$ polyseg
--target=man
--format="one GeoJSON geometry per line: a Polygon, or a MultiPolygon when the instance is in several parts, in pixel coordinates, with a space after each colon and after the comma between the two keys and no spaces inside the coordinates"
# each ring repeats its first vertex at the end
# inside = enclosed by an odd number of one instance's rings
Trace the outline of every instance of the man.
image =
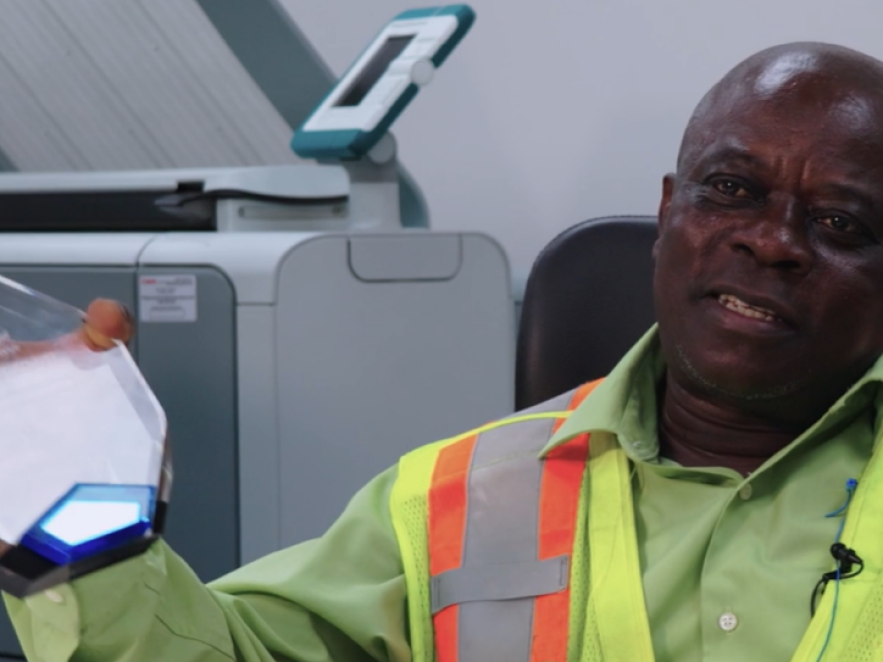
{"type": "Polygon", "coordinates": [[[418,450],[365,487],[323,538],[276,553],[205,587],[163,542],[143,555],[27,600],[6,600],[24,649],[32,660],[189,660],[408,661],[590,661],[883,660],[883,459],[877,442],[883,410],[883,258],[883,63],[846,49],[818,44],[796,44],[763,51],[739,65],[707,94],[688,123],[675,173],[664,178],[654,283],[658,327],[640,341],[605,380],[483,431],[418,450]]]}

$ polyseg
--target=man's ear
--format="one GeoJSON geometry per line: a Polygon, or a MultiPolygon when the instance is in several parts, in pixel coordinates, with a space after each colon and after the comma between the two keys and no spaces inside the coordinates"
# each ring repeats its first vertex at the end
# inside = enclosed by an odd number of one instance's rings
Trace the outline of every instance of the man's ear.
{"type": "Polygon", "coordinates": [[[653,258],[656,259],[658,250],[659,239],[665,230],[667,225],[672,198],[675,180],[675,174],[669,173],[663,177],[662,195],[658,211],[658,236],[653,248],[653,258]]]}

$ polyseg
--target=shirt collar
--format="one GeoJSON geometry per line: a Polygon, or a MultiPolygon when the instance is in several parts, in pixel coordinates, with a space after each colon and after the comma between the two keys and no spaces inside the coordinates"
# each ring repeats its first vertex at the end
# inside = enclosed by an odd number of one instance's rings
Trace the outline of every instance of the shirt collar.
{"type": "MultiPolygon", "coordinates": [[[[552,437],[539,455],[544,456],[553,449],[584,433],[605,432],[615,435],[626,454],[633,460],[650,461],[658,459],[659,451],[657,428],[657,387],[665,372],[665,364],[662,358],[657,328],[655,324],[629,351],[610,373],[575,410],[552,437]]],[[[877,415],[875,429],[879,431],[883,416],[883,389],[867,386],[883,384],[883,356],[803,435],[801,439],[840,416],[847,410],[873,405],[877,415]]]]}

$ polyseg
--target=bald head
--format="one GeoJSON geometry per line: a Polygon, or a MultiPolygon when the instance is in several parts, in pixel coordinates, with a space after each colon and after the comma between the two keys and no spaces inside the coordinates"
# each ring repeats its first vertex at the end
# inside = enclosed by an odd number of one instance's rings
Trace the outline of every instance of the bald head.
{"type": "Polygon", "coordinates": [[[772,106],[800,108],[800,116],[819,122],[819,129],[825,124],[845,124],[861,133],[883,135],[883,62],[864,54],[844,47],[819,43],[794,43],[774,47],[758,52],[734,67],[700,101],[687,126],[678,158],[678,171],[682,169],[723,124],[736,121],[749,110],[762,106],[772,106]]]}

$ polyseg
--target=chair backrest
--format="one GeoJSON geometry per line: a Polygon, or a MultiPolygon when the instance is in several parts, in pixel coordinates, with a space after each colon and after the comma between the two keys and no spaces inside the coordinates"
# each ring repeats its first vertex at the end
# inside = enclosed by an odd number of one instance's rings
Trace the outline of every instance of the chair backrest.
{"type": "Polygon", "coordinates": [[[565,392],[587,381],[606,375],[625,353],[654,322],[652,287],[653,266],[652,247],[657,235],[656,218],[651,216],[620,216],[594,219],[575,225],[556,237],[539,255],[527,281],[521,314],[516,360],[516,408],[521,410],[565,392]]]}

